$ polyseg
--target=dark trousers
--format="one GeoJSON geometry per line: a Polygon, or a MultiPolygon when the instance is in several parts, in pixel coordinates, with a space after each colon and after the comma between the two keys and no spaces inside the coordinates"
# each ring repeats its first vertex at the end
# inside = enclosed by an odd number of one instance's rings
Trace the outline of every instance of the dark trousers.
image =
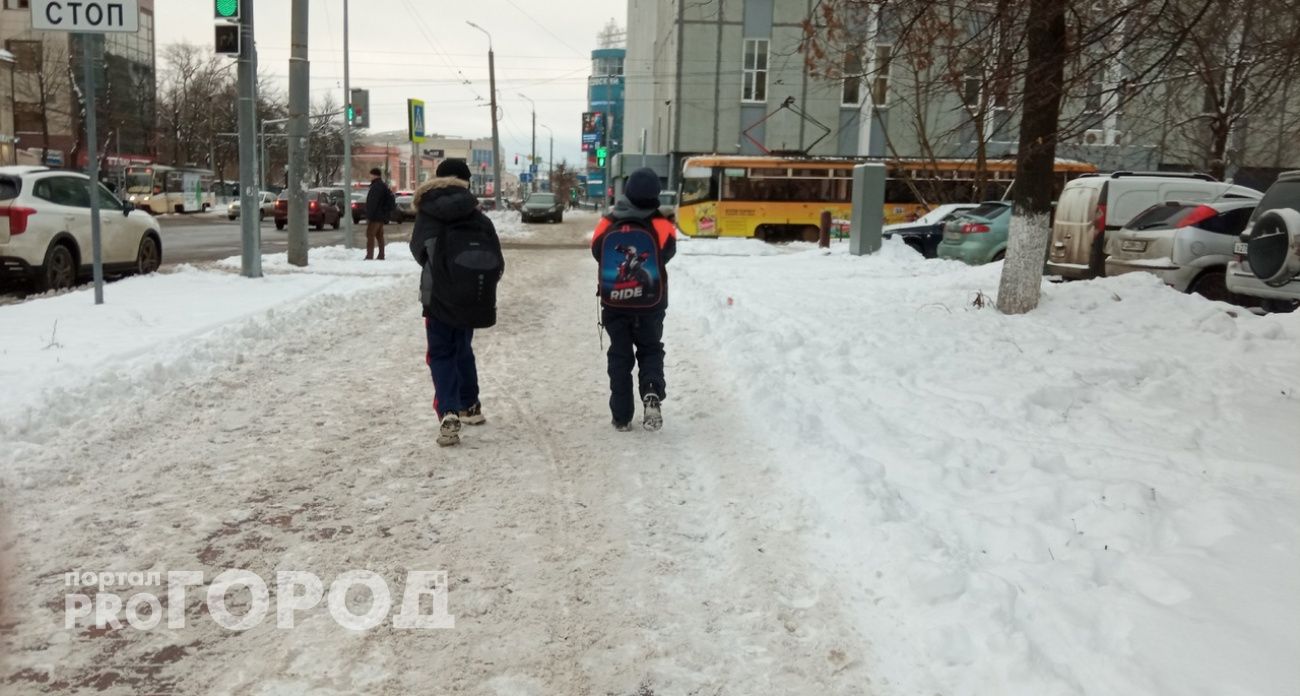
{"type": "Polygon", "coordinates": [[[635,414],[635,400],[633,391],[632,370],[636,366],[640,394],[642,398],[649,394],[656,394],[661,400],[666,397],[664,369],[665,350],[662,339],[665,314],[631,314],[605,309],[602,312],[602,323],[611,341],[607,354],[611,394],[609,403],[613,420],[618,423],[629,423],[635,414]]]}
{"type": "Polygon", "coordinates": [[[472,348],[473,329],[453,327],[432,318],[426,318],[426,330],[428,346],[426,358],[435,388],[433,407],[440,419],[447,413],[467,410],[479,400],[479,390],[476,363],[472,348]]]}
{"type": "Polygon", "coordinates": [[[370,220],[367,224],[366,232],[367,246],[366,258],[373,258],[376,247],[378,247],[378,258],[382,260],[385,256],[384,223],[379,220],[370,220]]]}

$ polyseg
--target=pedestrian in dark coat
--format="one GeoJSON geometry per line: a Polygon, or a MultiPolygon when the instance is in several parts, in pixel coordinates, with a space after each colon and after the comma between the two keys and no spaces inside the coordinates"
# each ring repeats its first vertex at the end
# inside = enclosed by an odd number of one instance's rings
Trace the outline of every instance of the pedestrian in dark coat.
{"type": "Polygon", "coordinates": [[[370,170],[372,181],[366,197],[365,213],[367,220],[366,236],[367,248],[365,259],[370,260],[375,258],[375,247],[378,246],[378,260],[384,260],[385,254],[384,225],[395,209],[395,198],[391,190],[382,179],[382,171],[377,168],[370,170]]]}
{"type": "Polygon", "coordinates": [[[469,191],[470,171],[463,160],[447,160],[440,164],[434,177],[415,192],[413,204],[417,211],[410,247],[414,259],[422,265],[421,292],[428,346],[426,358],[435,386],[434,408],[440,420],[439,445],[458,445],[461,424],[479,425],[485,422],[479,398],[477,367],[472,345],[474,330],[489,327],[496,323],[496,286],[504,271],[504,260],[493,222],[479,209],[478,199],[469,191]]]}

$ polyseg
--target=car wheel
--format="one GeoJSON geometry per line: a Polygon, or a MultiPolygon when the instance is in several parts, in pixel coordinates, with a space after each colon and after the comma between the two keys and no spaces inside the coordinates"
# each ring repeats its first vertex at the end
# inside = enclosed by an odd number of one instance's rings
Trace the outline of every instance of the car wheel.
{"type": "Polygon", "coordinates": [[[260,211],[259,214],[259,222],[264,221],[264,220],[266,216],[265,211],[260,211]]]}
{"type": "Polygon", "coordinates": [[[332,230],[336,230],[340,229],[341,223],[341,216],[333,220],[332,226],[332,230]]]}
{"type": "Polygon", "coordinates": [[[286,225],[285,221],[276,220],[275,225],[277,230],[284,230],[286,225]]]}
{"type": "Polygon", "coordinates": [[[1233,302],[1233,294],[1227,289],[1225,272],[1221,270],[1209,270],[1198,276],[1188,289],[1188,294],[1196,294],[1212,301],[1233,302]]]}
{"type": "Polygon", "coordinates": [[[66,244],[57,243],[48,248],[41,271],[37,279],[37,291],[42,292],[73,287],[76,283],[77,275],[77,269],[74,255],[72,251],[66,244]]]}
{"type": "Polygon", "coordinates": [[[563,215],[561,214],[556,216],[555,221],[557,224],[563,222],[563,215]]]}
{"type": "Polygon", "coordinates": [[[994,263],[1005,260],[1005,251],[1003,250],[994,254],[991,260],[991,263],[994,263]]]}
{"type": "Polygon", "coordinates": [[[210,208],[210,205],[206,203],[205,202],[202,206],[202,212],[208,212],[210,208]]]}
{"type": "Polygon", "coordinates": [[[228,220],[232,221],[236,220],[238,216],[236,215],[228,215],[228,220]]]}
{"type": "Polygon", "coordinates": [[[159,267],[161,263],[161,256],[157,241],[152,235],[146,234],[141,240],[137,255],[136,272],[143,275],[155,272],[159,267]]]}
{"type": "Polygon", "coordinates": [[[322,217],[322,220],[318,222],[314,225],[314,230],[319,231],[323,230],[324,226],[324,221],[322,217]]]}

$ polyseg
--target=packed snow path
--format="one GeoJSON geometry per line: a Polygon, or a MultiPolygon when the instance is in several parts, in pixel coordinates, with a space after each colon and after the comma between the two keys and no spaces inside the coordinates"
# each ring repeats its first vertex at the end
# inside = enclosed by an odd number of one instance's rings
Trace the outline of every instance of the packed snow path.
{"type": "Polygon", "coordinates": [[[498,327],[476,337],[487,426],[465,429],[461,448],[438,449],[415,286],[404,282],[320,305],[300,330],[262,340],[227,371],[213,379],[195,379],[96,428],[65,431],[58,447],[42,449],[22,466],[33,474],[13,492],[16,574],[0,679],[6,693],[201,694],[814,694],[870,694],[871,655],[834,583],[804,562],[797,501],[780,495],[777,454],[744,437],[732,389],[708,356],[675,340],[671,311],[667,329],[669,392],[664,432],[615,433],[608,423],[603,353],[597,337],[590,256],[579,250],[510,251],[498,327]],[[201,570],[208,580],[227,568],[244,568],[270,580],[278,569],[314,572],[326,582],[345,570],[370,569],[389,580],[397,613],[403,574],[414,569],[447,570],[455,629],[348,631],[331,620],[323,605],[299,615],[297,629],[277,629],[274,614],[251,631],[233,632],[217,626],[191,590],[184,629],[62,631],[66,572],[77,570],[201,570]]]}

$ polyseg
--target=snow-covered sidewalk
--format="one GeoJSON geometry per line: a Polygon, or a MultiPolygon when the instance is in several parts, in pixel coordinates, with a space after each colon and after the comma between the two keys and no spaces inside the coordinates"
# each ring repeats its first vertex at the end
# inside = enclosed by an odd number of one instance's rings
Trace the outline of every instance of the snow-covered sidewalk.
{"type": "Polygon", "coordinates": [[[850,588],[860,626],[878,651],[871,673],[892,686],[881,693],[1251,695],[1295,693],[1300,676],[1300,350],[1300,314],[1257,317],[1242,309],[1176,293],[1145,274],[1046,287],[1042,308],[1024,317],[1006,317],[976,301],[995,294],[1001,265],[971,268],[955,262],[927,261],[896,242],[874,257],[853,258],[840,245],[828,256],[805,244],[782,250],[755,242],[698,240],[679,245],[686,257],[675,267],[673,298],[695,354],[713,357],[743,404],[746,436],[775,445],[786,485],[782,499],[818,501],[805,509],[802,537],[818,543],[820,568],[850,588]]]}
{"type": "MultiPolygon", "coordinates": [[[[609,426],[589,254],[579,249],[509,250],[498,327],[476,335],[487,426],[466,429],[461,448],[437,449],[416,290],[418,269],[395,243],[385,264],[357,261],[355,252],[315,249],[307,272],[268,256],[261,282],[198,268],[113,284],[110,305],[91,309],[83,292],[0,309],[7,382],[22,387],[0,410],[0,499],[15,541],[0,546],[14,564],[9,613],[0,619],[0,683],[15,694],[94,690],[106,694],[703,694],[1276,696],[1300,684],[1300,544],[1300,393],[1300,315],[1263,317],[1176,293],[1141,275],[1048,287],[1040,311],[1014,318],[971,304],[996,290],[998,268],[923,260],[898,243],[869,258],[735,240],[683,240],[671,270],[665,431],[616,433],[609,426]],[[188,594],[185,628],[63,628],[68,571],[204,571],[207,582],[224,569],[309,571],[324,579],[362,568],[398,583],[410,569],[446,570],[454,630],[342,629],[322,606],[300,613],[298,629],[277,629],[275,617],[244,633],[217,627],[199,591],[188,594]]],[[[574,231],[542,226],[530,238],[574,231]]]]}

